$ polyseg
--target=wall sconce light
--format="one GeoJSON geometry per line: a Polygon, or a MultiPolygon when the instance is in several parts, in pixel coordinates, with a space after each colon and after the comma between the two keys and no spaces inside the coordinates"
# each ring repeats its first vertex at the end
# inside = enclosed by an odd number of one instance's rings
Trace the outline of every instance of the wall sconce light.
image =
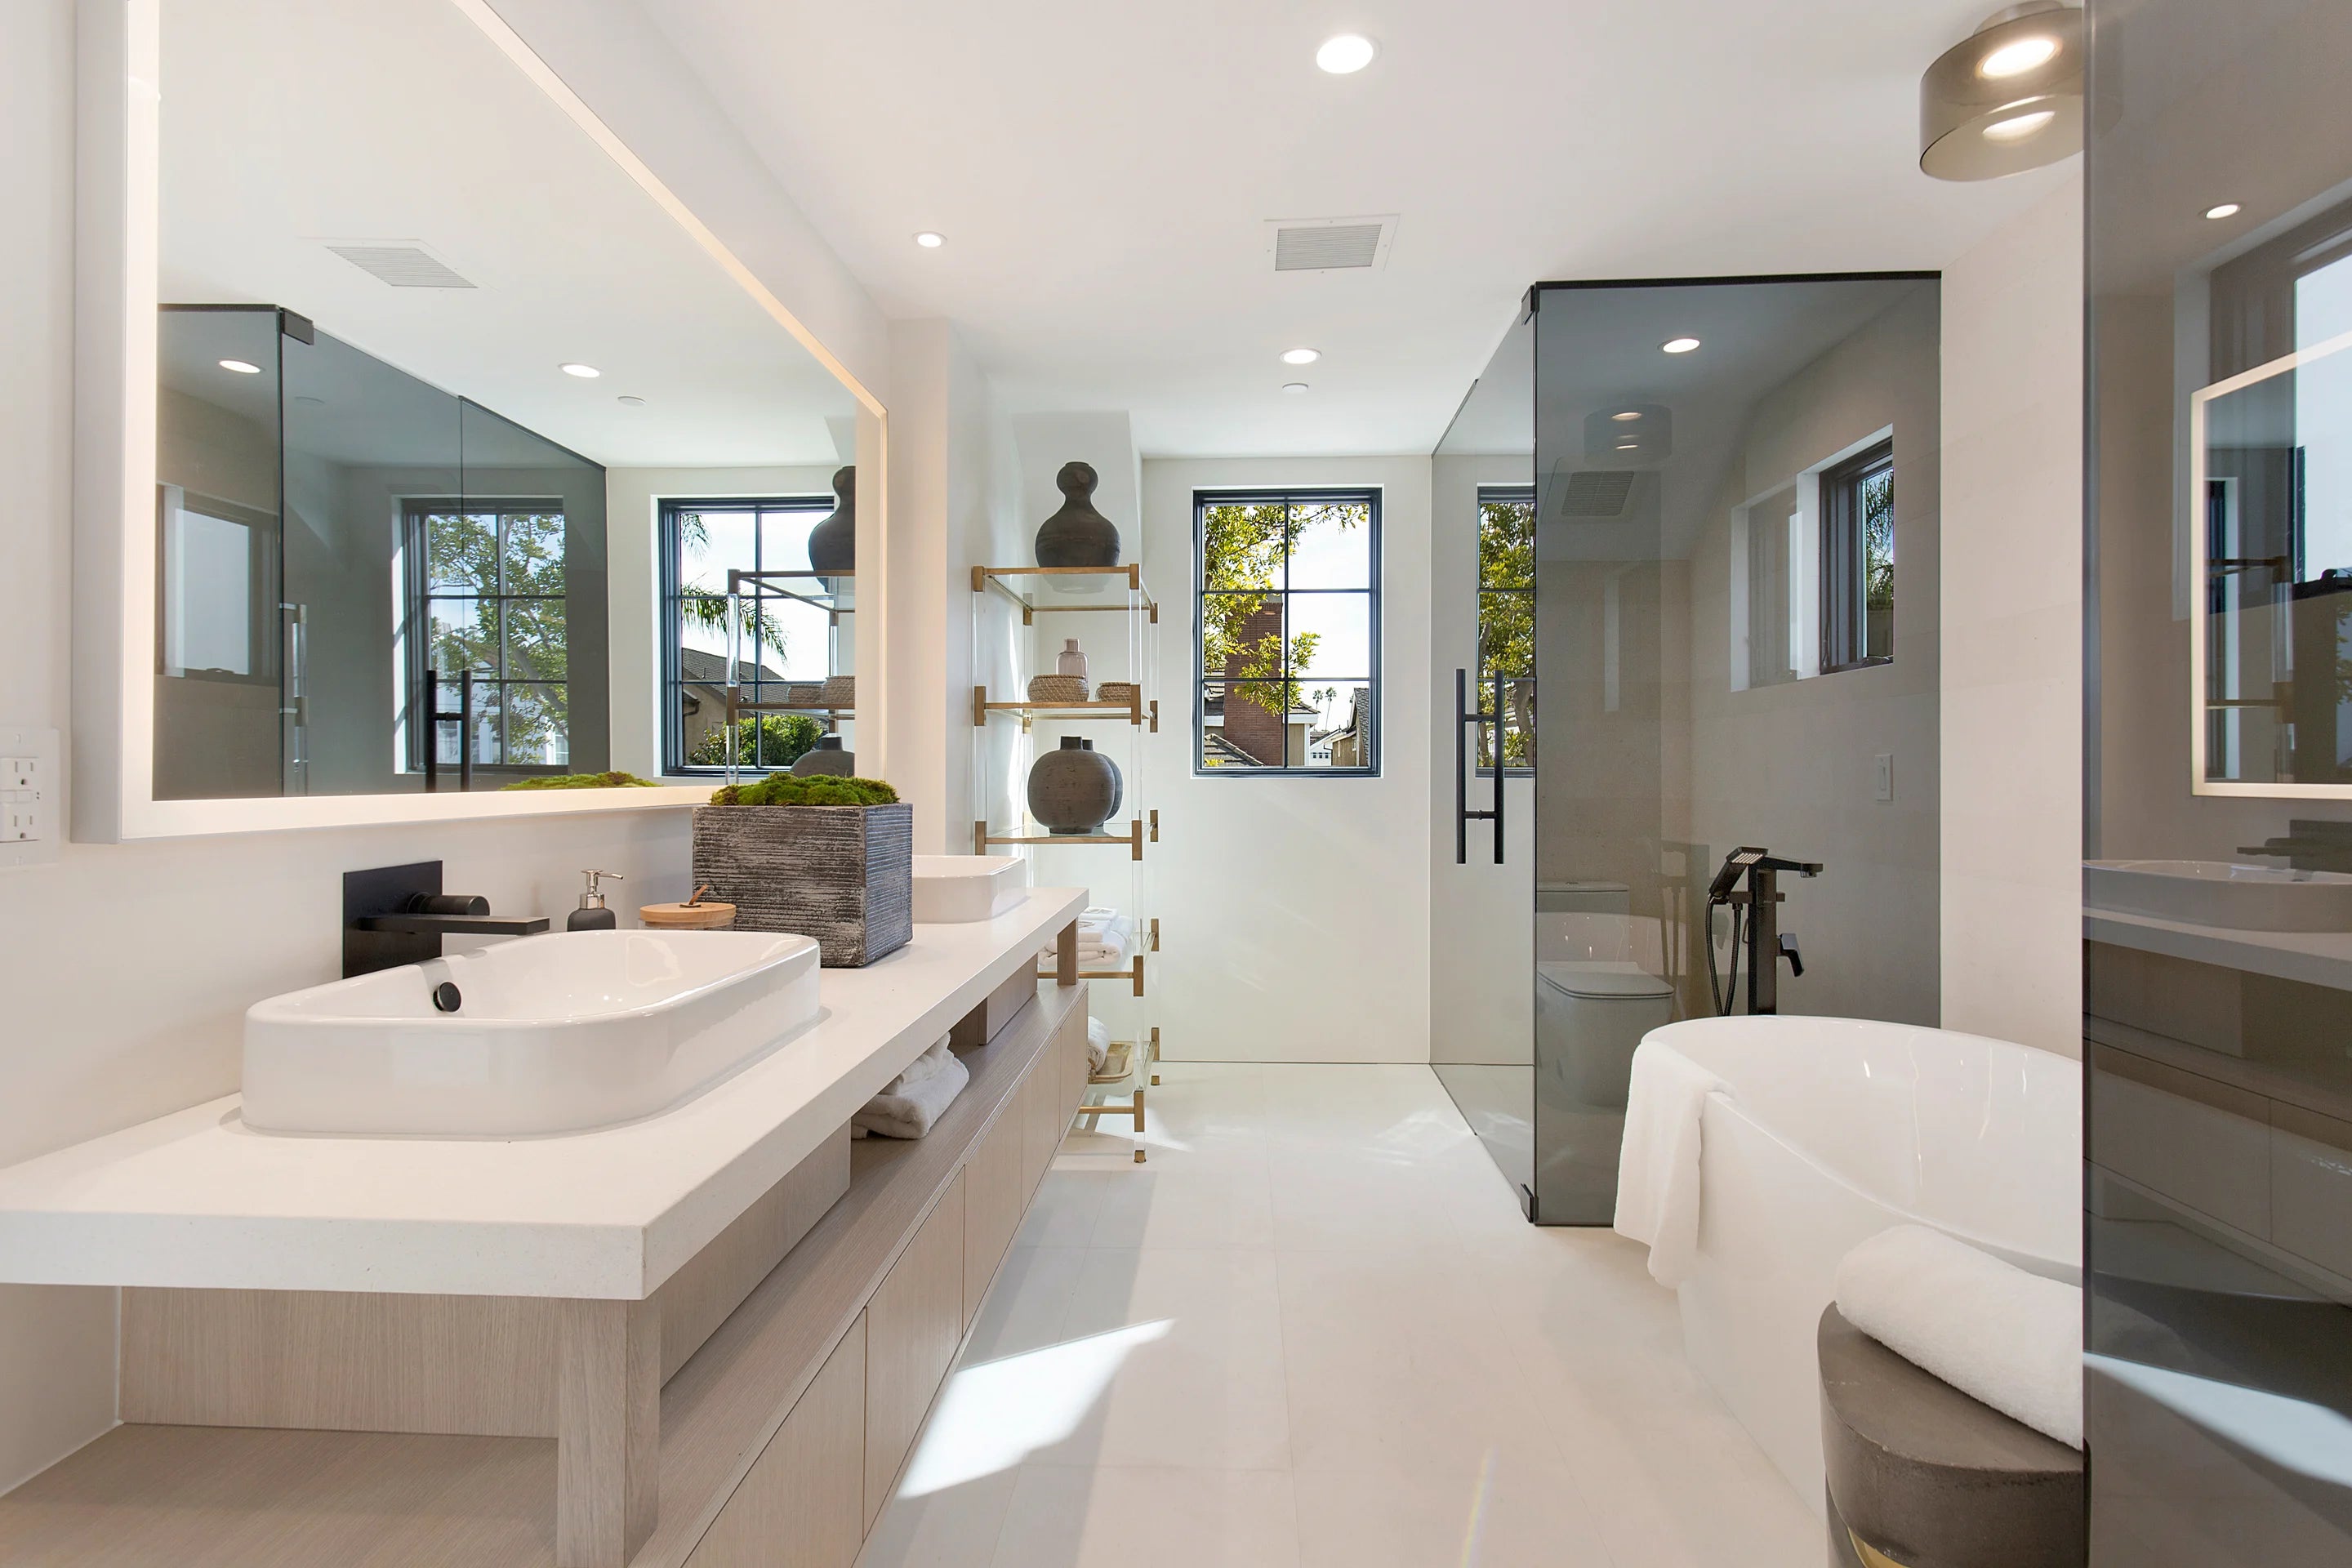
{"type": "Polygon", "coordinates": [[[1941,55],[1923,76],[1920,94],[1921,169],[1933,177],[1954,181],[1986,180],[2045,166],[2079,152],[2083,146],[2084,36],[2083,10],[2053,0],[2031,0],[1993,14],[1969,38],[1941,55]]]}

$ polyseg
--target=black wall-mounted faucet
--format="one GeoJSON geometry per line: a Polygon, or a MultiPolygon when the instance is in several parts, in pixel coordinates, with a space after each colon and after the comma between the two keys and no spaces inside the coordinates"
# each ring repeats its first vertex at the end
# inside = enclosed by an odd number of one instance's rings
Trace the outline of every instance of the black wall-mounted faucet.
{"type": "Polygon", "coordinates": [[[549,930],[547,917],[492,916],[487,900],[478,896],[443,893],[443,862],[434,861],[344,873],[342,970],[345,978],[441,957],[444,936],[527,935],[549,930]]]}

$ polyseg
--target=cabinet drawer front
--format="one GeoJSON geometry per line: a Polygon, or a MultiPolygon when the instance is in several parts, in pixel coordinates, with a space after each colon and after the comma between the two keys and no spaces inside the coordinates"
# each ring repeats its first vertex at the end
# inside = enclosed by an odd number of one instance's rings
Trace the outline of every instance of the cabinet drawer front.
{"type": "Polygon", "coordinates": [[[866,1377],[865,1524],[868,1529],[879,1513],[959,1344],[963,1331],[966,1220],[966,1173],[960,1169],[871,1299],[866,1310],[867,1347],[866,1377]]]}
{"type": "Polygon", "coordinates": [[[864,1434],[867,1351],[866,1319],[861,1315],[851,1326],[693,1552],[687,1568],[850,1568],[860,1548],[866,1523],[864,1509],[864,1434]]]}

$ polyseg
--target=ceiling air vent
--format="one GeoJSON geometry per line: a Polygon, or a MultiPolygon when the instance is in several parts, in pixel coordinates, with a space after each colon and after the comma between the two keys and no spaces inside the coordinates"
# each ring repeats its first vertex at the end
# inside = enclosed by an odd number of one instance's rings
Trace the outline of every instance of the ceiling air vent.
{"type": "Polygon", "coordinates": [[[1564,519],[1585,520],[1616,519],[1623,515],[1636,475],[1631,470],[1579,470],[1570,473],[1558,494],[1557,515],[1564,519]]]}
{"type": "Polygon", "coordinates": [[[1394,215],[1375,216],[1273,221],[1266,224],[1276,272],[1379,268],[1384,266],[1397,220],[1394,215]]]}
{"type": "Polygon", "coordinates": [[[326,248],[394,288],[469,289],[477,287],[423,246],[414,241],[327,241],[326,248]]]}

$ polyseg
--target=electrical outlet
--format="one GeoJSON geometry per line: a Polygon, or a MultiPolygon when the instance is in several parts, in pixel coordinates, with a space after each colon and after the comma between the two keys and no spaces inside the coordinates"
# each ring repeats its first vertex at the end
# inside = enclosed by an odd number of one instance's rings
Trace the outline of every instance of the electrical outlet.
{"type": "Polygon", "coordinates": [[[61,833],[59,809],[62,797],[58,731],[0,723],[0,869],[55,859],[60,852],[61,833]]]}
{"type": "Polygon", "coordinates": [[[1874,799],[1878,802],[1890,802],[1894,799],[1893,758],[1892,753],[1880,753],[1874,756],[1874,799]]]}

